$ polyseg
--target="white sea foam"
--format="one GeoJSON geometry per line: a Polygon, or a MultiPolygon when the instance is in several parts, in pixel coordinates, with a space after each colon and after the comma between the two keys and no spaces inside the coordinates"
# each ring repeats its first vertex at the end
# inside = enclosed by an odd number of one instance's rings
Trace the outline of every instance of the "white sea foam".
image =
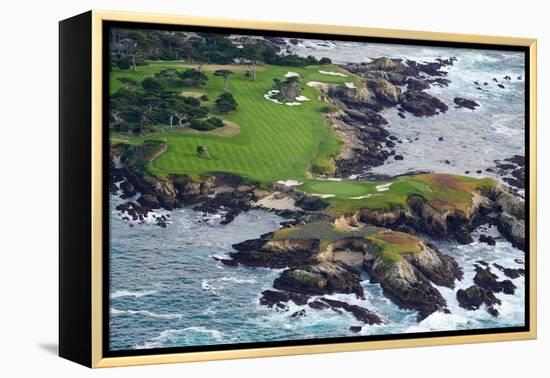
{"type": "Polygon", "coordinates": [[[238,284],[251,284],[256,282],[257,281],[253,278],[247,279],[235,277],[228,276],[230,277],[222,277],[220,280],[224,282],[230,282],[238,284]]]}
{"type": "Polygon", "coordinates": [[[140,344],[135,345],[135,349],[148,349],[161,347],[167,344],[172,344],[177,342],[178,338],[182,337],[186,337],[197,333],[206,334],[210,336],[217,341],[221,341],[223,338],[223,333],[220,331],[199,326],[194,326],[181,329],[171,329],[162,331],[159,336],[155,337],[150,341],[140,344]]]}
{"type": "Polygon", "coordinates": [[[202,279],[201,284],[201,288],[204,290],[215,293],[218,288],[219,290],[219,287],[217,287],[210,282],[210,281],[206,279],[202,279]]]}
{"type": "Polygon", "coordinates": [[[181,319],[183,315],[181,314],[161,314],[145,310],[120,310],[112,307],[110,310],[110,314],[113,315],[120,315],[124,314],[135,315],[141,315],[155,318],[172,319],[181,319]]]}
{"type": "Polygon", "coordinates": [[[119,290],[109,294],[112,299],[123,297],[132,297],[139,298],[145,296],[151,295],[156,293],[158,292],[154,290],[136,291],[123,290],[119,290]]]}

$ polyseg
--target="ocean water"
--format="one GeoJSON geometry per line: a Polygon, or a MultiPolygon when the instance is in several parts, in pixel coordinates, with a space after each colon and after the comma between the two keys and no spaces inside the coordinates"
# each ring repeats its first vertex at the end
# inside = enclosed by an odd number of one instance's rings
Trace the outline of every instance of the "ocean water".
{"type": "MultiPolygon", "coordinates": [[[[288,312],[282,312],[259,305],[260,292],[272,288],[273,281],[282,271],[261,268],[229,267],[215,261],[213,257],[224,257],[233,250],[230,245],[277,229],[283,219],[266,211],[254,210],[240,215],[229,225],[220,225],[216,216],[205,219],[202,214],[186,208],[168,212],[160,210],[154,214],[170,214],[168,228],[155,226],[152,215],[143,225],[124,221],[114,207],[123,201],[117,195],[111,195],[110,308],[110,349],[119,350],[336,337],[358,335],[348,330],[350,326],[361,325],[349,314],[338,314],[331,310],[318,310],[291,304],[288,312]],[[291,318],[291,313],[306,308],[306,317],[291,318]]],[[[367,61],[377,56],[404,57],[421,61],[454,56],[458,58],[454,66],[447,68],[452,84],[447,88],[433,88],[428,91],[448,103],[450,110],[445,114],[430,118],[398,117],[395,108],[385,111],[384,116],[389,120],[389,131],[403,141],[395,150],[406,158],[402,161],[390,161],[372,171],[377,173],[398,174],[417,169],[429,169],[440,172],[471,173],[494,165],[493,160],[523,153],[524,133],[524,68],[522,55],[508,52],[483,52],[476,50],[381,45],[377,44],[359,45],[351,42],[323,43],[308,41],[292,49],[299,54],[329,57],[337,63],[367,61]],[[477,101],[481,106],[474,111],[454,108],[453,97],[463,97],[477,101]],[[500,90],[492,80],[494,76],[507,88],[500,90]],[[473,80],[479,80],[483,91],[477,90],[473,80]],[[512,81],[503,81],[505,75],[512,76],[512,81]]],[[[454,289],[438,288],[447,301],[451,314],[435,313],[420,323],[416,323],[416,313],[402,310],[383,296],[379,285],[369,283],[366,273],[363,278],[366,300],[359,300],[353,295],[336,294],[328,297],[360,305],[378,313],[386,324],[364,327],[359,335],[405,333],[465,329],[493,328],[524,325],[525,281],[523,276],[513,280],[517,288],[515,295],[495,294],[502,302],[499,318],[492,317],[482,308],[476,311],[467,311],[459,307],[456,298],[456,290],[472,285],[475,261],[482,260],[512,268],[523,267],[524,254],[502,238],[496,229],[484,230],[497,238],[496,246],[475,242],[469,245],[433,241],[441,251],[454,257],[466,274],[454,289]]],[[[502,279],[507,278],[493,266],[492,271],[502,279]]]]}
{"type": "Polygon", "coordinates": [[[405,119],[399,118],[397,108],[387,109],[381,113],[389,122],[388,131],[403,141],[395,147],[396,153],[403,156],[404,160],[389,159],[384,165],[371,169],[372,173],[395,175],[417,170],[427,170],[460,174],[467,174],[476,177],[493,175],[484,169],[495,166],[494,160],[508,158],[515,154],[524,155],[525,131],[525,65],[524,54],[519,52],[413,46],[349,42],[339,42],[329,43],[311,40],[303,42],[291,49],[300,55],[327,56],[337,63],[362,63],[381,56],[426,62],[441,58],[457,57],[454,65],[443,68],[451,82],[447,88],[434,86],[426,91],[446,103],[449,108],[448,112],[432,117],[415,117],[408,112],[405,119]],[[454,97],[460,97],[476,101],[480,106],[474,110],[455,107],[454,97]],[[510,76],[511,80],[505,80],[504,76],[510,76]],[[498,88],[501,83],[505,88],[498,88]]]}
{"type": "MultiPolygon", "coordinates": [[[[214,257],[227,257],[227,253],[232,251],[231,245],[276,229],[284,219],[266,211],[254,210],[239,216],[229,225],[220,225],[217,217],[205,219],[201,213],[185,208],[171,212],[170,223],[166,229],[154,225],[152,215],[143,225],[122,220],[115,207],[122,200],[116,196],[111,196],[111,228],[112,232],[110,262],[110,345],[112,350],[200,345],[354,336],[348,327],[361,324],[348,313],[340,315],[330,310],[314,310],[308,307],[291,304],[289,312],[280,312],[258,304],[262,290],[272,289],[273,280],[283,271],[262,268],[230,267],[214,260],[214,257]],[[291,319],[291,313],[306,308],[306,317],[291,319]]],[[[447,301],[452,314],[435,313],[420,323],[415,322],[416,313],[401,310],[383,296],[379,285],[369,283],[367,275],[363,275],[366,300],[359,300],[353,295],[338,294],[327,296],[365,307],[378,313],[387,324],[377,326],[364,326],[361,335],[512,326],[524,325],[524,277],[513,280],[518,288],[515,296],[496,294],[502,301],[501,316],[494,318],[483,310],[467,311],[459,307],[456,298],[456,289],[470,286],[474,275],[473,264],[479,259],[509,267],[522,267],[514,259],[523,259],[523,252],[516,249],[503,239],[499,239],[495,248],[477,242],[467,246],[459,246],[449,243],[438,243],[440,250],[453,256],[465,270],[465,277],[455,289],[439,288],[447,301]]],[[[505,278],[496,268],[492,269],[496,274],[505,278]]],[[[492,230],[493,235],[498,236],[498,231],[492,230]]]]}

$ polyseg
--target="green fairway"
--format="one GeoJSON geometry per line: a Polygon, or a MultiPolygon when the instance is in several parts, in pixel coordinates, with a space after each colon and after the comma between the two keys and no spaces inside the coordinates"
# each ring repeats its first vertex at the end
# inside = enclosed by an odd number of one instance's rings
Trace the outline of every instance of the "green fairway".
{"type": "MultiPolygon", "coordinates": [[[[223,90],[223,78],[214,75],[207,65],[202,68],[208,74],[208,85],[202,88],[169,88],[175,91],[197,92],[206,94],[209,100],[203,104],[210,107],[213,114],[238,125],[240,129],[238,135],[229,137],[170,129],[167,125],[159,127],[156,133],[143,137],[132,137],[129,142],[136,143],[147,139],[166,140],[168,147],[167,151],[152,162],[148,168],[154,174],[162,176],[170,173],[199,174],[218,172],[234,173],[265,184],[269,184],[282,179],[307,179],[309,170],[318,173],[332,171],[330,158],[336,154],[339,148],[335,133],[326,123],[321,110],[326,104],[319,99],[320,91],[306,85],[310,81],[334,83],[356,82],[357,78],[350,74],[346,77],[321,74],[319,70],[344,72],[335,66],[286,67],[265,65],[258,67],[257,78],[255,82],[245,76],[244,66],[233,66],[234,75],[230,77],[228,88],[239,104],[238,110],[228,115],[218,115],[211,105],[223,90]],[[263,96],[273,88],[273,78],[284,80],[284,76],[288,71],[300,74],[302,92],[309,100],[298,106],[279,104],[266,100],[263,96]],[[198,156],[195,149],[200,145],[207,145],[210,158],[198,156]]],[[[121,77],[130,77],[140,81],[165,68],[190,67],[174,62],[163,62],[137,67],[138,71],[113,69],[111,76],[111,94],[123,85],[117,79],[121,77]]]]}
{"type": "Polygon", "coordinates": [[[412,195],[416,194],[421,196],[425,199],[436,209],[443,211],[450,209],[458,209],[466,212],[471,205],[474,191],[490,188],[495,183],[491,178],[479,179],[469,177],[435,173],[410,176],[402,176],[390,181],[364,181],[348,180],[336,181],[308,179],[296,189],[309,193],[324,196],[324,200],[330,204],[328,211],[334,215],[351,214],[362,208],[389,210],[397,208],[407,209],[407,199],[412,195]]]}

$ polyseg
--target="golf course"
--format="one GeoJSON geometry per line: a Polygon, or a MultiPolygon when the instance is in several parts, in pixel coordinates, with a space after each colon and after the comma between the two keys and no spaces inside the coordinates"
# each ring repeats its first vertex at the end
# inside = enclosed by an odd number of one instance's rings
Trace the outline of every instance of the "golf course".
{"type": "MultiPolygon", "coordinates": [[[[353,212],[361,208],[372,208],[390,210],[397,207],[405,208],[407,199],[411,194],[417,194],[436,203],[438,207],[457,207],[466,210],[471,202],[471,194],[474,190],[493,184],[491,179],[479,179],[440,174],[407,176],[397,178],[389,182],[381,181],[333,180],[316,178],[315,173],[332,173],[334,168],[331,159],[338,154],[340,146],[337,136],[322,113],[335,110],[334,105],[322,101],[321,92],[312,85],[329,84],[354,85],[359,78],[334,65],[298,67],[263,65],[256,68],[256,81],[246,77],[247,65],[205,65],[200,68],[209,77],[205,87],[170,86],[168,90],[190,97],[201,98],[204,94],[208,99],[200,102],[214,115],[224,120],[226,126],[209,131],[203,131],[167,125],[156,125],[152,133],[142,136],[128,136],[111,133],[112,143],[139,144],[148,140],[162,141],[168,144],[166,150],[147,164],[146,168],[151,174],[161,178],[173,174],[186,174],[194,178],[220,172],[236,174],[267,188],[277,182],[295,181],[295,189],[318,196],[332,205],[331,212],[335,215],[353,212]],[[287,104],[271,101],[265,96],[273,87],[274,79],[284,80],[286,76],[299,76],[301,85],[301,95],[308,99],[299,103],[287,104]],[[232,74],[228,81],[227,90],[231,92],[239,105],[238,109],[228,114],[221,114],[216,110],[213,100],[224,92],[224,78],[213,74],[220,69],[231,69],[232,74]],[[207,146],[209,157],[201,156],[196,151],[198,146],[207,146]]],[[[173,62],[152,62],[148,65],[139,67],[135,71],[112,69],[110,91],[114,93],[121,88],[121,78],[131,78],[139,82],[165,69],[185,70],[196,66],[173,62]]]]}
{"type": "MultiPolygon", "coordinates": [[[[133,144],[148,140],[165,140],[168,145],[167,151],[152,162],[148,168],[153,175],[161,176],[173,173],[196,175],[217,172],[234,173],[266,185],[282,180],[290,179],[303,180],[309,177],[307,173],[313,170],[331,172],[330,158],[339,152],[339,143],[333,130],[327,125],[322,113],[333,106],[320,101],[320,91],[307,85],[310,81],[337,84],[354,83],[357,78],[346,72],[339,76],[319,73],[320,70],[342,72],[340,68],[333,66],[284,67],[264,65],[258,67],[255,81],[245,76],[246,66],[237,65],[225,66],[235,73],[229,78],[228,89],[239,104],[238,110],[226,115],[217,114],[212,101],[223,92],[224,80],[212,72],[219,67],[206,65],[201,68],[209,78],[206,87],[171,87],[170,90],[177,91],[189,96],[195,93],[199,96],[206,94],[209,100],[203,103],[212,113],[239,128],[237,135],[227,137],[219,130],[203,132],[160,125],[156,127],[156,132],[149,135],[127,138],[117,135],[112,135],[113,142],[122,140],[133,144]],[[273,88],[274,78],[283,80],[289,71],[300,75],[302,95],[308,99],[294,107],[267,100],[264,95],[273,88]],[[195,151],[198,145],[207,145],[210,157],[206,158],[197,155],[195,151]]],[[[136,71],[112,69],[110,92],[115,93],[121,86],[119,78],[128,77],[141,81],[166,68],[186,69],[193,66],[172,62],[162,62],[140,67],[136,71]]]]}

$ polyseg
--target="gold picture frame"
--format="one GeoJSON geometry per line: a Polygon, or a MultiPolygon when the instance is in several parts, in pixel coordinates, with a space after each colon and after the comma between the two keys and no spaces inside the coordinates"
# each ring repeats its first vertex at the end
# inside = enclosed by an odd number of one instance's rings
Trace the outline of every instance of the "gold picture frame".
{"type": "MultiPolygon", "coordinates": [[[[76,330],[84,326],[74,325],[70,329],[66,327],[69,318],[75,318],[79,314],[68,309],[68,304],[60,303],[60,355],[94,368],[151,364],[307,354],[412,347],[536,339],[537,333],[537,266],[536,262],[537,166],[536,138],[537,108],[537,39],[399,30],[329,25],[283,23],[138,13],[115,12],[95,10],[78,17],[85,20],[83,27],[76,18],[60,22],[63,32],[88,29],[90,51],[87,56],[91,57],[89,85],[90,95],[89,112],[90,128],[82,136],[90,145],[90,170],[86,173],[90,178],[84,185],[91,185],[89,207],[90,224],[83,232],[88,232],[90,245],[81,246],[89,249],[89,254],[79,267],[74,269],[88,272],[90,294],[84,294],[83,307],[91,313],[83,322],[90,327],[82,331],[85,335],[75,335],[76,330]],[[105,175],[103,171],[104,153],[103,117],[104,90],[103,54],[104,44],[103,24],[110,21],[150,24],[179,25],[278,32],[290,32],[408,40],[486,44],[524,47],[529,49],[529,89],[528,95],[529,141],[529,251],[529,290],[528,297],[529,331],[522,332],[483,334],[373,341],[369,341],[277,347],[208,351],[116,357],[104,357],[103,330],[104,299],[103,282],[103,258],[104,222],[103,203],[105,175]],[[69,349],[75,348],[76,338],[90,343],[78,354],[69,349]],[[63,22],[68,25],[73,21],[73,29],[63,30],[63,22]]],[[[76,293],[70,293],[71,276],[61,269],[60,300],[76,293]]],[[[62,42],[61,57],[77,44],[70,40],[64,41],[61,35],[62,42]]],[[[69,104],[69,99],[64,100],[61,96],[61,113],[69,104]]],[[[65,224],[60,237],[64,238],[71,226],[65,224]]],[[[61,251],[61,266],[69,253],[61,251]]],[[[75,249],[77,244],[72,244],[71,253],[78,253],[75,249]]],[[[61,76],[65,73],[62,63],[61,76]]],[[[67,266],[74,263],[67,260],[67,266]]]]}

